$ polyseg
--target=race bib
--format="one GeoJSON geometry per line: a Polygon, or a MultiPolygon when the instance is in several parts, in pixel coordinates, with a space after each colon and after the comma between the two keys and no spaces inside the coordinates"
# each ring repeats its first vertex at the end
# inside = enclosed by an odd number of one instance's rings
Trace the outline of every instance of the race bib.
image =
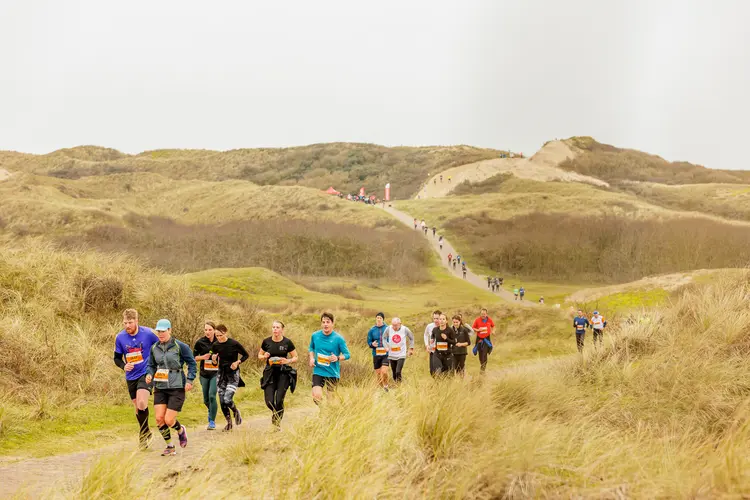
{"type": "Polygon", "coordinates": [[[218,371],[219,368],[218,363],[214,363],[210,358],[204,361],[204,370],[207,371],[218,371]]]}
{"type": "Polygon", "coordinates": [[[169,374],[169,370],[167,369],[158,369],[154,375],[154,379],[155,381],[166,382],[168,381],[169,374]]]}
{"type": "Polygon", "coordinates": [[[392,348],[391,346],[391,351],[394,352],[400,352],[401,350],[401,346],[393,346],[392,348]]]}
{"type": "Polygon", "coordinates": [[[138,349],[138,351],[129,352],[125,354],[126,361],[127,363],[138,364],[142,363],[143,361],[142,351],[138,349]]]}
{"type": "Polygon", "coordinates": [[[269,364],[273,366],[276,365],[280,365],[282,364],[281,360],[284,358],[278,357],[273,357],[269,358],[269,364]]]}
{"type": "Polygon", "coordinates": [[[330,359],[328,355],[321,353],[317,353],[317,364],[320,366],[330,366],[330,359]]]}
{"type": "Polygon", "coordinates": [[[376,355],[378,356],[382,356],[387,354],[387,349],[384,347],[377,347],[376,350],[376,355]]]}
{"type": "Polygon", "coordinates": [[[583,330],[584,329],[584,325],[578,325],[575,327],[579,330],[583,330]]]}
{"type": "Polygon", "coordinates": [[[437,342],[436,344],[438,352],[439,351],[447,351],[448,349],[448,343],[446,342],[437,342]]]}

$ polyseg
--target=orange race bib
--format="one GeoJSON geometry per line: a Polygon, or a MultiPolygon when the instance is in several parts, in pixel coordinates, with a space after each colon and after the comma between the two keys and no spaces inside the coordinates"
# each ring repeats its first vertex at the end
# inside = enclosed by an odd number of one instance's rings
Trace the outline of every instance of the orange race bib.
{"type": "Polygon", "coordinates": [[[448,343],[446,342],[437,342],[436,344],[438,352],[439,351],[447,351],[448,349],[448,343]]]}
{"type": "Polygon", "coordinates": [[[271,366],[280,365],[283,363],[281,362],[283,358],[279,357],[272,357],[270,358],[269,359],[269,363],[271,366]]]}
{"type": "Polygon", "coordinates": [[[317,364],[321,366],[330,366],[330,356],[322,353],[317,353],[317,364]]]}
{"type": "Polygon", "coordinates": [[[154,379],[155,381],[166,382],[168,381],[169,374],[169,370],[167,369],[158,369],[154,375],[154,379]]]}
{"type": "Polygon", "coordinates": [[[393,346],[392,348],[391,346],[391,351],[394,352],[400,352],[401,350],[401,346],[393,346]]]}
{"type": "Polygon", "coordinates": [[[387,349],[384,347],[378,347],[374,350],[376,350],[376,355],[378,356],[382,356],[387,354],[387,349]]]}
{"type": "Polygon", "coordinates": [[[210,358],[204,361],[204,370],[207,371],[218,371],[219,368],[218,363],[214,363],[210,358]]]}
{"type": "Polygon", "coordinates": [[[143,357],[142,352],[143,351],[139,350],[137,351],[129,352],[125,354],[126,362],[128,363],[139,364],[143,362],[143,357]]]}

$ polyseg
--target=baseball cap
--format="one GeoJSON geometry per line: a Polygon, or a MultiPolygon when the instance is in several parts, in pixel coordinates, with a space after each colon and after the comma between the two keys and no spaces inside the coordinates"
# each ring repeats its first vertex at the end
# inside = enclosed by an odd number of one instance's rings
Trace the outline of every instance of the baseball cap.
{"type": "Polygon", "coordinates": [[[598,311],[594,311],[593,313],[594,315],[598,315],[600,313],[598,311]]]}
{"type": "Polygon", "coordinates": [[[171,329],[171,322],[167,319],[160,319],[157,323],[155,329],[157,331],[165,331],[169,329],[171,329]]]}

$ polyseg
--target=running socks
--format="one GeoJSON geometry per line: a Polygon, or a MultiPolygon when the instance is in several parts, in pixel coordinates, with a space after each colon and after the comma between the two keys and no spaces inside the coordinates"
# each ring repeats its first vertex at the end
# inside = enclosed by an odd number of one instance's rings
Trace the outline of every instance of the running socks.
{"type": "Polygon", "coordinates": [[[148,426],[149,411],[147,407],[146,409],[142,410],[137,410],[136,416],[139,423],[140,435],[143,436],[150,434],[149,425],[148,426]]]}
{"type": "Polygon", "coordinates": [[[158,428],[165,442],[168,446],[171,446],[171,434],[169,426],[165,424],[164,424],[158,428]]]}
{"type": "Polygon", "coordinates": [[[175,420],[175,424],[172,427],[179,435],[182,431],[182,427],[179,421],[175,420]]]}

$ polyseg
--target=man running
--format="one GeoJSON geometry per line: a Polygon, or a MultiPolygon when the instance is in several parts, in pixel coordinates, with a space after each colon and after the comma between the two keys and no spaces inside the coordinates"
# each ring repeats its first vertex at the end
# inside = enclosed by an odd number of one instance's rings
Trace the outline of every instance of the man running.
{"type": "Polygon", "coordinates": [[[246,387],[240,375],[239,365],[249,359],[249,352],[236,340],[228,337],[228,328],[222,324],[216,326],[216,341],[213,348],[212,360],[219,365],[217,388],[221,410],[227,422],[223,431],[227,432],[233,430],[232,413],[234,414],[234,420],[237,426],[242,423],[241,413],[233,401],[234,396],[239,387],[246,387]]]}
{"type": "Polygon", "coordinates": [[[458,263],[460,264],[461,262],[461,258],[460,254],[457,254],[456,258],[458,263]]]}
{"type": "Polygon", "coordinates": [[[487,287],[493,291],[494,291],[494,287],[493,284],[492,279],[489,275],[486,277],[487,283],[487,287]]]}
{"type": "Polygon", "coordinates": [[[494,330],[495,326],[494,322],[487,314],[487,308],[481,308],[479,317],[475,319],[472,328],[477,335],[473,354],[479,356],[480,366],[481,373],[485,371],[488,361],[489,354],[491,354],[493,347],[490,337],[494,330]]]}
{"type": "Polygon", "coordinates": [[[452,353],[456,340],[454,330],[448,326],[447,318],[445,314],[440,314],[438,325],[432,330],[431,339],[435,346],[434,360],[437,360],[436,369],[433,375],[444,374],[450,373],[453,369],[453,357],[452,353]]]}
{"type": "Polygon", "coordinates": [[[425,235],[427,234],[427,226],[423,218],[421,221],[421,228],[425,235]]]}
{"type": "Polygon", "coordinates": [[[455,257],[452,262],[454,272],[456,269],[457,264],[457,260],[455,257]]]}
{"type": "Polygon", "coordinates": [[[321,329],[312,334],[309,346],[309,366],[313,368],[312,385],[312,395],[314,403],[319,404],[322,399],[324,386],[329,392],[334,390],[340,379],[340,361],[349,360],[351,356],[344,338],[334,330],[334,315],[325,311],[321,316],[321,329]]]}
{"type": "Polygon", "coordinates": [[[157,322],[155,329],[159,341],[151,347],[146,377],[146,382],[150,384],[153,379],[155,385],[154,400],[155,418],[160,432],[167,446],[161,456],[171,456],[176,455],[176,448],[172,442],[170,428],[177,432],[180,445],[183,448],[187,446],[188,439],[185,427],[178,422],[177,417],[182,408],[186,398],[186,393],[192,389],[194,380],[197,374],[197,365],[189,346],[172,337],[171,332],[171,322],[166,319],[162,319],[157,322]],[[185,364],[189,368],[186,378],[183,368],[185,364]]]}
{"type": "Polygon", "coordinates": [[[463,278],[466,279],[467,273],[467,269],[465,260],[462,264],[462,268],[463,278]]]}
{"type": "Polygon", "coordinates": [[[592,328],[593,334],[593,339],[594,347],[598,349],[597,343],[597,339],[601,346],[603,339],[603,333],[605,326],[606,328],[607,323],[604,317],[600,315],[598,311],[594,311],[590,323],[592,328]]]}
{"type": "Polygon", "coordinates": [[[516,301],[518,300],[519,290],[514,284],[513,292],[514,296],[514,301],[516,301]]]}
{"type": "Polygon", "coordinates": [[[413,221],[414,227],[414,229],[417,230],[418,226],[418,222],[416,218],[415,217],[413,221]]]}
{"type": "Polygon", "coordinates": [[[146,383],[146,373],[152,345],[158,343],[159,339],[150,328],[138,326],[138,312],[134,309],[126,309],[123,313],[123,330],[118,333],[115,340],[114,355],[114,364],[124,370],[129,394],[136,411],[136,416],[139,426],[139,440],[141,449],[146,449],[152,437],[148,422],[149,415],[148,404],[152,389],[151,383],[146,383]]]}
{"type": "Polygon", "coordinates": [[[215,340],[215,331],[216,325],[210,321],[204,323],[204,336],[197,340],[193,349],[193,354],[196,361],[200,361],[199,372],[199,378],[203,392],[204,404],[208,410],[208,423],[207,430],[213,430],[216,428],[215,423],[215,419],[218,409],[218,404],[216,399],[217,393],[217,385],[218,365],[211,360],[212,350],[215,340]]]}
{"type": "Polygon", "coordinates": [[[451,265],[453,260],[453,256],[452,253],[449,253],[447,257],[449,267],[451,265]]]}
{"type": "Polygon", "coordinates": [[[542,296],[540,296],[539,300],[539,304],[542,305],[544,304],[544,297],[542,296]]]}
{"type": "Polygon", "coordinates": [[[396,384],[402,382],[402,370],[406,360],[407,354],[410,358],[414,353],[414,336],[410,329],[402,325],[400,318],[394,317],[389,328],[385,331],[385,345],[388,350],[388,357],[392,372],[393,379],[396,384]]]}
{"type": "Polygon", "coordinates": [[[438,239],[439,247],[441,251],[443,248],[443,237],[441,234],[438,239]]]}
{"type": "Polygon", "coordinates": [[[378,382],[383,389],[388,392],[388,350],[384,342],[384,334],[387,328],[384,322],[385,314],[379,311],[376,316],[376,324],[368,330],[367,339],[367,344],[371,347],[373,359],[373,364],[378,382]]]}
{"type": "Polygon", "coordinates": [[[523,301],[525,293],[525,289],[522,285],[522,287],[520,287],[519,292],[520,300],[523,301]]]}
{"type": "Polygon", "coordinates": [[[432,228],[432,232],[433,238],[436,237],[436,231],[437,229],[434,225],[432,228]]]}
{"type": "Polygon", "coordinates": [[[579,309],[577,312],[579,314],[573,320],[573,324],[575,331],[577,348],[580,354],[583,352],[585,332],[585,328],[590,327],[590,323],[584,315],[583,311],[579,309]]]}
{"type": "Polygon", "coordinates": [[[462,322],[462,319],[460,315],[455,315],[452,317],[453,329],[455,333],[456,343],[453,350],[453,371],[463,377],[465,373],[465,362],[468,352],[467,347],[471,344],[470,331],[462,322]]]}
{"type": "Polygon", "coordinates": [[[439,318],[442,313],[440,310],[435,310],[432,315],[432,322],[427,325],[424,332],[424,342],[426,350],[429,354],[430,368],[430,374],[433,375],[434,373],[434,366],[433,359],[435,347],[431,340],[432,330],[437,326],[439,322],[439,318]]]}

